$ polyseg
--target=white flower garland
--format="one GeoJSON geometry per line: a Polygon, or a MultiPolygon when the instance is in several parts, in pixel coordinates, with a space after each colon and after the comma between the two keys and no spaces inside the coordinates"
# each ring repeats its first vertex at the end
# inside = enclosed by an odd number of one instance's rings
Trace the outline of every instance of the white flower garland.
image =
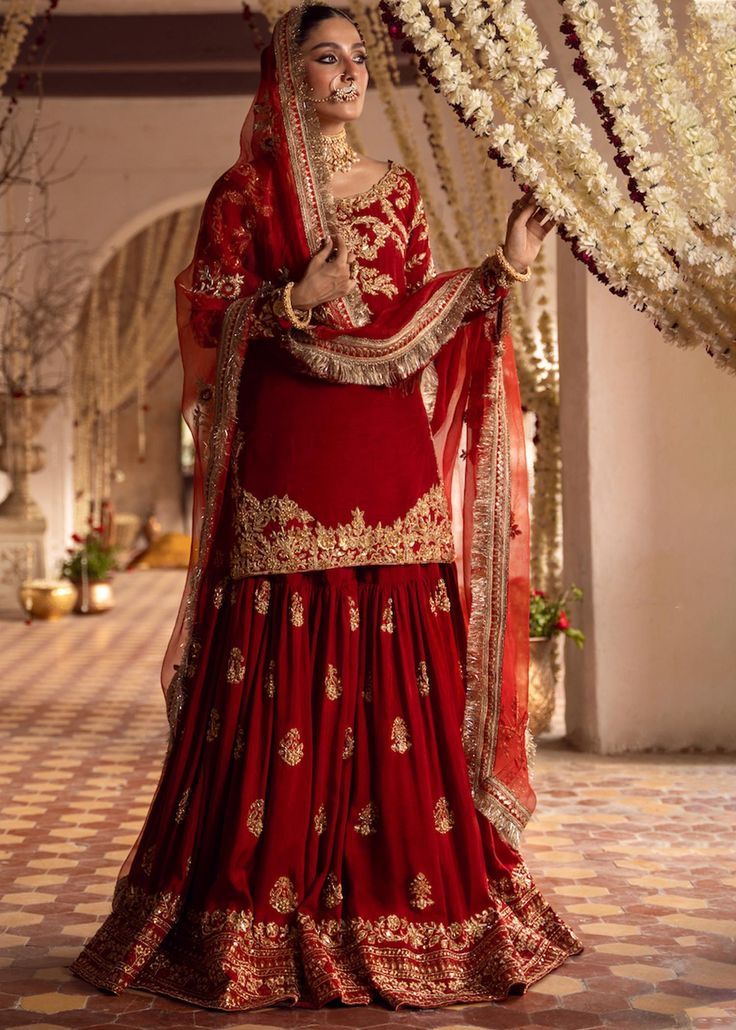
{"type": "Polygon", "coordinates": [[[629,33],[636,44],[636,59],[651,85],[650,99],[657,107],[664,120],[664,125],[674,146],[682,150],[684,161],[679,173],[693,182],[691,201],[694,217],[731,241],[736,237],[733,221],[724,216],[733,173],[719,151],[716,139],[703,120],[686,84],[675,72],[673,56],[677,49],[672,30],[662,28],[655,0],[616,0],[614,10],[623,34],[629,33]]]}
{"type": "MultiPolygon", "coordinates": [[[[435,78],[452,101],[464,100],[463,109],[465,114],[475,118],[473,128],[476,133],[488,133],[495,149],[512,168],[515,177],[535,184],[535,192],[540,202],[558,220],[573,225],[579,249],[592,256],[591,262],[596,268],[603,264],[607,276],[622,292],[628,288],[630,298],[636,306],[645,307],[646,293],[635,296],[629,277],[620,276],[618,265],[606,262],[605,255],[601,254],[596,234],[589,229],[569,191],[558,190],[554,184],[555,172],[545,180],[543,166],[529,155],[528,145],[517,138],[514,126],[510,122],[488,130],[484,121],[479,126],[475,107],[484,95],[482,90],[469,91],[455,76],[460,60],[441,34],[435,30],[422,39],[421,34],[430,20],[422,13],[409,29],[415,46],[429,56],[435,78]],[[415,24],[419,25],[419,33],[413,31],[415,24]]],[[[512,63],[503,60],[507,48],[498,45],[488,34],[482,40],[491,52],[490,59],[497,56],[504,67],[489,71],[490,80],[502,78],[512,63]]],[[[398,8],[399,15],[412,13],[422,7],[418,0],[405,0],[398,8]]],[[[492,101],[485,94],[486,114],[492,110],[492,101]]],[[[471,12],[470,21],[474,24],[479,24],[479,14],[471,12]]],[[[441,23],[441,12],[435,9],[435,15],[441,23]]],[[[521,101],[528,100],[527,95],[522,92],[521,101]]],[[[570,177],[575,176],[575,169],[571,166],[570,177]]],[[[459,14],[460,3],[455,8],[459,14]]],[[[623,262],[623,252],[618,259],[623,262]]],[[[569,115],[569,109],[562,116],[569,115]]]]}
{"type": "Polygon", "coordinates": [[[712,303],[697,298],[649,229],[649,221],[622,196],[618,184],[592,146],[588,128],[574,124],[575,107],[544,62],[547,56],[537,38],[535,25],[527,18],[521,0],[490,0],[484,8],[478,0],[453,0],[453,12],[459,27],[451,24],[435,0],[427,0],[430,18],[420,0],[384,0],[383,7],[397,15],[437,86],[477,134],[490,139],[498,160],[511,166],[515,178],[532,187],[539,202],[563,226],[562,235],[573,236],[573,249],[600,275],[599,269],[616,292],[625,293],[637,309],[645,308],[665,335],[684,346],[705,341],[721,364],[736,365],[730,350],[733,333],[727,304],[721,314],[712,303]],[[517,120],[493,127],[494,102],[517,120]],[[495,83],[502,81],[509,100],[495,83]],[[530,149],[544,161],[530,155],[530,149]]]}
{"type": "Polygon", "coordinates": [[[38,7],[38,0],[11,0],[4,14],[3,26],[0,30],[0,89],[4,86],[14,65],[23,42],[28,32],[38,7]]]}
{"type": "Polygon", "coordinates": [[[728,126],[733,142],[736,143],[736,7],[731,0],[690,0],[690,18],[697,36],[704,34],[709,56],[721,76],[721,88],[726,94],[722,97],[721,114],[728,126]]]}
{"type": "MultiPolygon", "coordinates": [[[[604,208],[606,224],[595,227],[602,244],[609,251],[613,243],[610,227],[628,244],[637,274],[654,285],[667,310],[670,305],[669,291],[688,292],[688,303],[680,306],[679,325],[688,324],[691,333],[720,334],[725,328],[727,341],[731,339],[728,327],[715,311],[713,298],[704,298],[702,284],[694,292],[674,268],[671,256],[661,249],[649,230],[650,219],[623,200],[616,181],[592,145],[589,129],[574,124],[575,108],[572,101],[565,102],[563,88],[555,83],[555,72],[545,66],[547,52],[539,42],[535,26],[525,13],[523,0],[489,0],[488,7],[504,44],[504,73],[510,84],[508,90],[517,107],[520,117],[531,133],[536,132],[544,137],[544,145],[558,154],[558,165],[566,166],[568,186],[580,195],[579,180],[586,188],[585,208],[604,208]],[[547,122],[552,122],[552,131],[547,131],[547,122]]],[[[454,0],[457,13],[468,12],[470,25],[477,23],[478,0],[454,0]]],[[[652,307],[651,287],[645,283],[639,286],[649,298],[648,307],[652,307]]],[[[629,295],[634,277],[629,269],[629,295]]],[[[619,254],[615,259],[619,267],[623,261],[619,254]]]]}
{"type": "MultiPolygon", "coordinates": [[[[648,247],[645,222],[623,195],[600,155],[593,148],[589,128],[575,122],[575,108],[558,83],[553,69],[545,67],[547,52],[539,43],[535,26],[525,14],[522,0],[489,0],[487,6],[505,44],[501,71],[508,96],[519,112],[520,119],[530,134],[541,132],[545,144],[553,148],[558,157],[558,166],[570,185],[581,178],[589,194],[598,195],[606,216],[629,232],[633,244],[630,263],[642,266],[646,277],[672,287],[675,283],[675,274],[670,264],[663,262],[656,248],[648,247]]],[[[476,21],[480,7],[478,0],[453,0],[453,13],[457,12],[469,27],[476,21]]],[[[489,71],[493,68],[491,62],[500,49],[482,46],[489,71]]],[[[590,243],[600,250],[596,240],[590,243]]]]}
{"type": "Polygon", "coordinates": [[[618,58],[611,35],[601,26],[602,12],[595,0],[559,0],[575,33],[578,49],[585,62],[588,73],[595,80],[597,92],[602,96],[611,125],[609,139],[616,140],[625,171],[634,178],[648,209],[657,216],[650,224],[650,230],[657,234],[665,247],[675,253],[679,261],[706,267],[718,276],[736,270],[736,254],[722,247],[706,244],[695,232],[691,220],[682,208],[679,195],[666,181],[665,157],[650,149],[652,141],[640,117],[632,111],[639,98],[627,85],[628,74],[618,67],[618,58]]]}

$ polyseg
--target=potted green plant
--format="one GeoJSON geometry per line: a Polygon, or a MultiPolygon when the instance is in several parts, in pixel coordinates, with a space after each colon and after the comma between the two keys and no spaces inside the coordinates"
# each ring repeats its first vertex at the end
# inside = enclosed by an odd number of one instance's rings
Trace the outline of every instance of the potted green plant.
{"type": "Polygon", "coordinates": [[[61,567],[61,576],[70,580],[77,586],[78,596],[74,611],[81,614],[98,613],[109,610],[114,604],[111,582],[111,575],[116,567],[115,549],[110,542],[110,520],[94,526],[90,517],[88,531],[83,537],[75,532],[72,536],[75,546],[67,548],[67,556],[61,567]]]}
{"type": "Polygon", "coordinates": [[[583,590],[572,584],[558,599],[552,600],[545,592],[538,590],[532,590],[530,600],[530,639],[550,639],[561,633],[570,638],[579,648],[583,648],[585,637],[581,631],[570,626],[568,614],[565,607],[572,601],[576,602],[583,598],[583,590]]]}
{"type": "Polygon", "coordinates": [[[567,609],[570,603],[580,601],[583,596],[583,590],[572,584],[558,598],[551,598],[544,591],[532,590],[530,600],[529,634],[530,643],[529,698],[529,722],[531,733],[536,736],[548,728],[554,711],[555,691],[555,667],[554,652],[556,640],[561,633],[571,639],[579,649],[584,646],[585,638],[582,631],[571,626],[567,609]]]}

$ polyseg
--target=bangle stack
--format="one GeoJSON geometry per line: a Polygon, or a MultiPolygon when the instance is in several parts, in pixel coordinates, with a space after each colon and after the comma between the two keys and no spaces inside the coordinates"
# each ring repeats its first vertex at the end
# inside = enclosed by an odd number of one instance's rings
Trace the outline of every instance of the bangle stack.
{"type": "Polygon", "coordinates": [[[502,245],[498,245],[495,251],[495,257],[506,280],[516,282],[527,282],[531,277],[531,268],[529,267],[523,272],[519,272],[508,260],[504,252],[502,245]]]}
{"type": "Polygon", "coordinates": [[[274,309],[277,315],[285,318],[293,328],[301,329],[305,329],[311,324],[312,314],[312,308],[309,308],[305,316],[301,316],[294,310],[291,300],[291,292],[295,283],[289,280],[279,291],[274,302],[274,309]]]}

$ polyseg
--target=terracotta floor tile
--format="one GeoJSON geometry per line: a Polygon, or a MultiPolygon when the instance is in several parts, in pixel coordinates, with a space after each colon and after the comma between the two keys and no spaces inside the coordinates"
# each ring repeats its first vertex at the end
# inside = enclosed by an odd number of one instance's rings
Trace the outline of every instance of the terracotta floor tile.
{"type": "Polygon", "coordinates": [[[663,1030],[668,1027],[683,1026],[682,1022],[673,1016],[661,1015],[656,1015],[650,1012],[627,1008],[606,1014],[607,1025],[619,1027],[623,1030],[633,1030],[640,1027],[650,1030],[663,1030]]]}
{"type": "Polygon", "coordinates": [[[699,1004],[697,999],[679,995],[660,993],[652,993],[632,998],[631,1005],[646,1012],[674,1015],[684,1013],[689,1004],[692,1008],[699,1004]]]}
{"type": "Polygon", "coordinates": [[[535,1014],[535,1019],[541,1026],[559,1028],[563,1030],[591,1030],[600,1026],[601,1022],[597,1014],[571,1009],[559,1009],[535,1014]]]}
{"type": "Polygon", "coordinates": [[[634,956],[649,955],[656,949],[652,946],[643,944],[613,941],[594,945],[596,951],[601,953],[614,955],[627,956],[634,956]]]}
{"type": "Polygon", "coordinates": [[[681,975],[683,980],[689,983],[701,985],[706,987],[721,988],[736,992],[736,964],[703,959],[693,958],[687,965],[681,975]]]}
{"type": "Polygon", "coordinates": [[[566,905],[565,910],[576,915],[604,916],[617,915],[622,913],[622,909],[617,905],[594,903],[589,902],[585,903],[570,904],[566,905]]]}
{"type": "Polygon", "coordinates": [[[40,994],[28,995],[21,999],[20,1008],[36,1012],[55,1013],[84,1008],[88,999],[83,995],[66,995],[59,992],[49,992],[40,994]]]}

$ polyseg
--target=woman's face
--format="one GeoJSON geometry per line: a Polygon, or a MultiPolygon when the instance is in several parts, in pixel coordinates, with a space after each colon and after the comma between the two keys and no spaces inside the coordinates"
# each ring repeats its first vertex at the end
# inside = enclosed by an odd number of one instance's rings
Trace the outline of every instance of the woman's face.
{"type": "Polygon", "coordinates": [[[336,132],[344,122],[356,120],[362,112],[369,78],[366,63],[366,50],[364,42],[355,26],[345,18],[336,16],[320,22],[313,27],[301,47],[305,68],[307,82],[313,100],[325,100],[335,88],[345,88],[353,79],[358,96],[348,101],[325,101],[314,105],[324,131],[336,132]]]}

